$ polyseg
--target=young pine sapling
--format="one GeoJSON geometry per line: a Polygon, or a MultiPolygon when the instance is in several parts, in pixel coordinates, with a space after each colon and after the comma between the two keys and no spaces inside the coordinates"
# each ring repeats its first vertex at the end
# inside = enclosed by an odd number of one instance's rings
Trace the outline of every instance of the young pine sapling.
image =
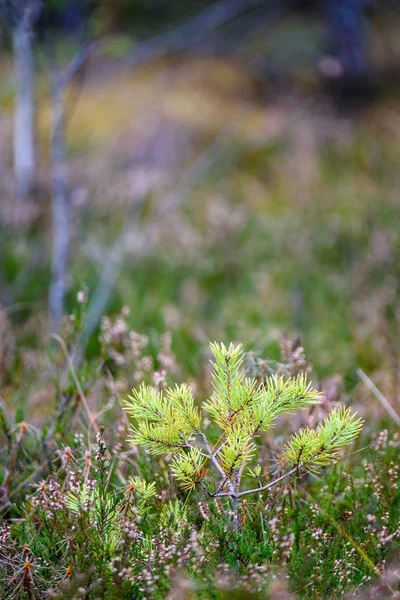
{"type": "Polygon", "coordinates": [[[189,491],[199,488],[211,499],[227,498],[233,510],[234,520],[238,519],[239,500],[244,496],[267,491],[298,473],[314,470],[334,462],[341,448],[350,444],[359,433],[363,423],[349,409],[341,408],[332,411],[316,429],[304,428],[291,437],[283,451],[282,457],[287,469],[284,474],[264,483],[259,478],[260,468],[247,471],[249,475],[257,473],[258,486],[247,489],[241,489],[243,478],[257,451],[256,440],[262,432],[270,430],[279,414],[288,414],[319,402],[319,392],[311,386],[304,374],[289,378],[271,376],[261,383],[255,379],[246,377],[243,368],[244,353],[241,346],[214,344],[210,345],[214,358],[212,378],[213,394],[200,410],[195,404],[191,388],[185,384],[168,389],[163,392],[144,385],[133,391],[126,403],[126,410],[134,420],[130,440],[133,446],[147,446],[150,454],[169,454],[173,456],[172,473],[184,490],[189,491]],[[203,411],[208,414],[217,427],[210,427],[206,435],[203,411]]]}

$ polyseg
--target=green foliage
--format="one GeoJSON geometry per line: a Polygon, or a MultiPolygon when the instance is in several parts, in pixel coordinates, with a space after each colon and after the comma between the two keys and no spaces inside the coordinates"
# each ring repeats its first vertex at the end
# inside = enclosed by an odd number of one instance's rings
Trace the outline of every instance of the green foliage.
{"type": "MultiPolygon", "coordinates": [[[[262,381],[247,377],[243,367],[244,354],[241,346],[212,343],[211,348],[214,358],[212,378],[213,394],[202,406],[219,428],[216,440],[213,445],[206,435],[199,410],[195,406],[191,389],[184,385],[169,389],[164,393],[147,386],[135,390],[125,403],[126,410],[134,420],[130,441],[133,446],[144,445],[154,454],[173,454],[171,471],[185,491],[192,491],[198,486],[211,498],[228,496],[233,502],[234,518],[238,518],[237,499],[245,495],[269,489],[281,481],[283,476],[251,490],[239,491],[244,471],[249,465],[257,450],[256,441],[261,433],[269,430],[278,416],[302,409],[318,402],[319,394],[309,383],[305,374],[301,373],[294,377],[270,376],[262,381]]],[[[293,436],[282,457],[297,470],[303,469],[310,470],[333,463],[338,457],[339,450],[348,445],[359,435],[362,423],[350,410],[342,408],[331,412],[316,430],[305,428],[293,436]]],[[[248,472],[259,480],[261,472],[253,469],[248,472]]],[[[285,473],[286,478],[294,474],[292,470],[285,473]]]]}
{"type": "Polygon", "coordinates": [[[146,504],[156,493],[156,486],[155,482],[148,483],[140,477],[136,476],[130,479],[128,483],[128,490],[132,492],[136,496],[139,507],[143,508],[146,504]]]}
{"type": "Polygon", "coordinates": [[[294,466],[298,466],[302,465],[308,469],[324,466],[334,461],[338,456],[338,452],[341,448],[350,444],[358,435],[362,427],[362,419],[356,419],[356,415],[352,414],[350,410],[343,407],[333,411],[326,417],[321,425],[315,430],[308,428],[303,429],[294,435],[289,442],[283,454],[284,458],[294,466]]]}
{"type": "MultiPolygon", "coordinates": [[[[255,377],[248,377],[250,360],[240,347],[214,344],[213,393],[199,408],[190,386],[176,385],[165,389],[139,385],[124,405],[134,423],[131,435],[153,450],[126,445],[128,426],[119,402],[109,402],[110,388],[118,399],[115,383],[106,369],[102,372],[97,361],[82,366],[57,384],[61,396],[70,403],[55,404],[52,419],[40,429],[26,423],[27,411],[18,410],[12,419],[4,409],[0,414],[1,457],[3,463],[0,514],[5,518],[0,526],[0,597],[22,600],[26,597],[72,599],[84,595],[90,600],[138,600],[177,597],[181,588],[189,589],[193,600],[276,597],[276,580],[282,579],[282,568],[290,573],[290,591],[298,598],[330,597],[350,586],[364,586],[376,577],[383,560],[398,548],[400,507],[398,463],[400,443],[384,431],[374,440],[367,439],[364,460],[338,462],[341,450],[359,434],[361,423],[348,409],[337,409],[328,414],[316,429],[304,428],[292,437],[280,457],[273,458],[280,470],[270,472],[271,458],[260,436],[269,435],[277,417],[318,402],[318,392],[308,383],[297,352],[295,360],[287,351],[286,363],[276,363],[277,376],[258,359],[255,377]],[[80,395],[90,394],[92,381],[106,402],[97,415],[87,411],[80,395]],[[339,463],[313,480],[313,471],[334,461],[339,463]]],[[[102,335],[109,351],[103,353],[108,364],[116,347],[123,351],[119,336],[114,345],[113,324],[102,335]]],[[[126,372],[123,362],[113,373],[126,372]]],[[[114,331],[126,330],[120,320],[114,331]]],[[[49,354],[49,360],[57,360],[57,354],[49,354]]],[[[142,337],[132,336],[144,346],[142,337]]]]}
{"type": "Polygon", "coordinates": [[[140,445],[149,442],[149,452],[156,454],[160,454],[180,448],[186,447],[186,441],[198,431],[200,419],[198,411],[194,405],[192,393],[189,387],[184,385],[171,389],[165,394],[161,391],[157,391],[148,386],[142,385],[139,390],[133,390],[130,402],[125,403],[127,412],[138,421],[138,426],[132,430],[130,440],[133,445],[140,445]]]}
{"type": "Polygon", "coordinates": [[[194,488],[196,484],[200,482],[203,476],[203,470],[205,462],[201,452],[198,448],[191,448],[188,453],[181,453],[174,457],[171,468],[173,474],[185,490],[190,491],[194,488]]]}

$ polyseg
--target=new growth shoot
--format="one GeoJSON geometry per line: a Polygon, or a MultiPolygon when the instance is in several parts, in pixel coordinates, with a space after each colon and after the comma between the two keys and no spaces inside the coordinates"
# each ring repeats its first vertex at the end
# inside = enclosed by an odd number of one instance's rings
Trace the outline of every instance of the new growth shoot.
{"type": "Polygon", "coordinates": [[[262,433],[271,430],[278,415],[293,413],[319,401],[320,394],[307,380],[307,376],[303,374],[290,378],[271,376],[261,383],[255,379],[246,377],[243,367],[244,353],[241,345],[227,347],[223,344],[213,343],[211,349],[213,356],[212,395],[200,408],[195,404],[191,388],[186,384],[178,385],[163,392],[144,385],[132,392],[125,403],[125,407],[133,422],[130,439],[133,446],[146,446],[150,454],[169,454],[173,456],[171,470],[181,487],[188,492],[200,488],[210,499],[228,498],[233,509],[234,519],[238,518],[239,499],[247,495],[265,492],[300,472],[313,471],[336,461],[341,448],[350,444],[359,434],[363,423],[349,409],[341,408],[332,411],[316,429],[304,428],[291,436],[281,455],[287,470],[281,475],[264,483],[257,477],[259,486],[245,488],[242,483],[247,481],[246,474],[252,476],[257,447],[256,443],[262,433]],[[204,425],[206,416],[210,417],[213,425],[207,429],[204,425]]]}

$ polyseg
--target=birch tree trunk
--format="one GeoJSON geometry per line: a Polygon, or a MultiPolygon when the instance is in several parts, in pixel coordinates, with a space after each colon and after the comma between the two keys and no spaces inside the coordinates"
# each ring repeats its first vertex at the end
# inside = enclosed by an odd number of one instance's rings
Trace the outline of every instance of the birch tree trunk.
{"type": "Polygon", "coordinates": [[[70,231],[69,224],[70,208],[66,157],[65,102],[66,87],[83,66],[88,58],[92,44],[84,43],[69,64],[64,70],[59,69],[53,60],[53,65],[50,83],[51,91],[52,117],[51,144],[52,209],[52,225],[53,240],[51,280],[49,295],[49,304],[52,332],[57,333],[59,329],[64,310],[64,302],[66,289],[70,231]]]}
{"type": "Polygon", "coordinates": [[[32,189],[36,174],[35,122],[35,95],[34,91],[35,73],[35,65],[31,30],[21,21],[12,30],[12,36],[15,66],[15,83],[16,87],[14,129],[14,169],[18,195],[24,197],[28,196],[32,189]]]}
{"type": "Polygon", "coordinates": [[[64,300],[66,284],[69,236],[69,207],[66,175],[65,152],[65,91],[63,81],[55,77],[52,83],[52,123],[51,146],[52,180],[53,247],[52,256],[52,278],[49,295],[49,305],[52,323],[52,331],[57,333],[59,329],[64,307],[64,300]]]}

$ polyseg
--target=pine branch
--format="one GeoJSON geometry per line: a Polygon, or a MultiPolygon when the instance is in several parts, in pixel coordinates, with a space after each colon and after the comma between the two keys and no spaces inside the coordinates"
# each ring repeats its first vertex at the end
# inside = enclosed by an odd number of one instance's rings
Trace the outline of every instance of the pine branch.
{"type": "Polygon", "coordinates": [[[208,452],[208,457],[212,462],[218,471],[222,476],[223,477],[225,477],[225,473],[217,460],[215,455],[212,451],[208,441],[204,433],[200,430],[199,429],[198,433],[202,438],[205,444],[206,448],[208,452]]]}
{"type": "MultiPolygon", "coordinates": [[[[255,493],[259,493],[265,491],[274,487],[279,483],[292,475],[297,472],[302,465],[300,465],[295,467],[285,474],[269,483],[263,486],[250,490],[245,490],[236,494],[236,497],[239,498],[243,496],[248,495],[255,493]]],[[[230,496],[230,493],[221,492],[217,494],[216,493],[215,497],[223,497],[230,496]]]]}

